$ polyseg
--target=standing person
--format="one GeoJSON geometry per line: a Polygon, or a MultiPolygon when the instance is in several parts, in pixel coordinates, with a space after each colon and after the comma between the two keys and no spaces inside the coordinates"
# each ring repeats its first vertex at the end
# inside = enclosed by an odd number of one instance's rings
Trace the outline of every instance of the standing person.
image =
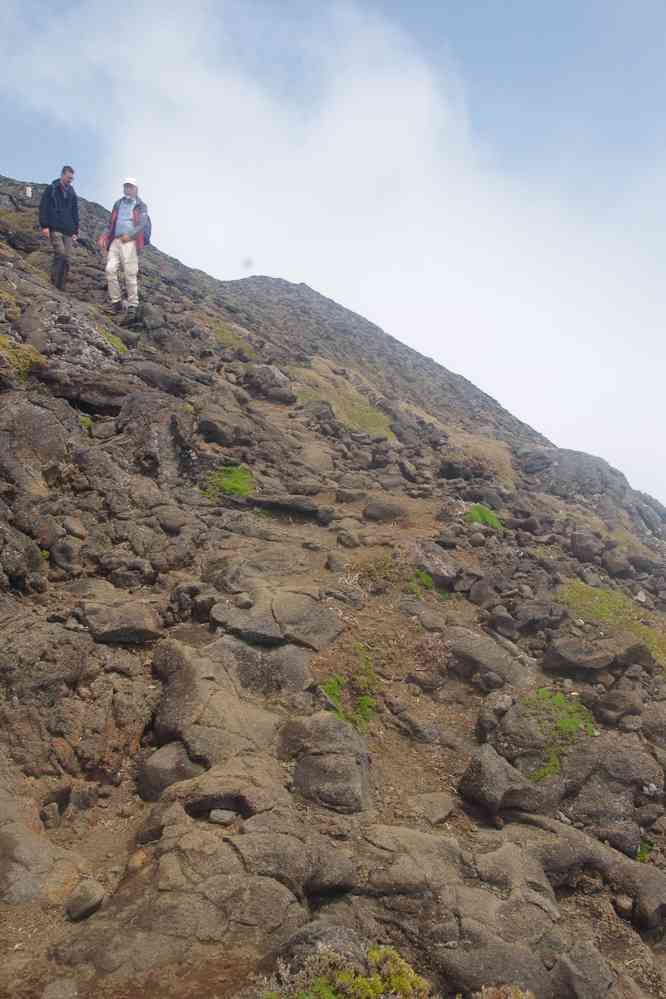
{"type": "Polygon", "coordinates": [[[126,177],[123,187],[124,194],[113,206],[109,225],[99,240],[100,247],[108,253],[106,267],[107,283],[112,312],[119,315],[122,310],[122,294],[117,271],[122,267],[127,291],[127,322],[131,323],[136,320],[139,302],[138,289],[138,275],[139,265],[138,254],[143,248],[146,238],[146,232],[149,222],[147,206],[138,196],[138,186],[135,177],[126,177]]]}
{"type": "Polygon", "coordinates": [[[79,229],[79,214],[78,199],[72,184],[74,169],[68,165],[62,167],[61,176],[46,187],[41,199],[39,213],[39,222],[43,235],[50,238],[53,251],[53,258],[51,270],[51,281],[59,290],[65,290],[72,244],[77,241],[79,229]]]}

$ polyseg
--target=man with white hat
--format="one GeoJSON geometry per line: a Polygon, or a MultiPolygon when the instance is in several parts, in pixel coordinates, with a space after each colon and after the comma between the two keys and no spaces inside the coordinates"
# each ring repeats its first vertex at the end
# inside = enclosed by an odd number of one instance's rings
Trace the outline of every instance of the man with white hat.
{"type": "Polygon", "coordinates": [[[139,265],[138,254],[149,240],[150,223],[146,204],[139,198],[137,180],[132,177],[126,177],[123,186],[124,194],[113,206],[109,225],[100,238],[99,245],[107,253],[106,272],[108,289],[112,312],[119,315],[122,311],[122,295],[118,274],[119,268],[123,270],[127,292],[127,324],[136,321],[139,302],[138,291],[138,275],[139,265]]]}

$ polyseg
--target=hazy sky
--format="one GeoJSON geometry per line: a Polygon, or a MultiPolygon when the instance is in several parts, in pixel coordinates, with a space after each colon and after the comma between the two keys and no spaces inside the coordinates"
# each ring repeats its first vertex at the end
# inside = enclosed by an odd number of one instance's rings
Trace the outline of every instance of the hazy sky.
{"type": "Polygon", "coordinates": [[[64,161],[74,162],[79,193],[109,206],[125,174],[136,175],[150,209],[158,247],[223,279],[261,273],[304,282],[373,320],[396,337],[463,374],[560,446],[597,453],[625,472],[633,485],[666,501],[666,279],[666,4],[659,0],[562,0],[556,5],[523,0],[459,0],[341,3],[238,0],[182,3],[142,0],[116,10],[96,0],[61,5],[9,0],[0,35],[0,173],[32,180],[52,179],[64,161]]]}

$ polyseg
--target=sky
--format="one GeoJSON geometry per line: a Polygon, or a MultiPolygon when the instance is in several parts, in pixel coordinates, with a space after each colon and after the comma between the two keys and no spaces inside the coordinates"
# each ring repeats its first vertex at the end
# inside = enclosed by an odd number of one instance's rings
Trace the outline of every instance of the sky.
{"type": "Polygon", "coordinates": [[[138,0],[115,16],[98,0],[60,5],[29,0],[5,0],[0,43],[0,174],[38,182],[54,178],[65,161],[76,165],[78,193],[108,206],[119,194],[123,175],[137,176],[153,222],[153,240],[160,249],[223,280],[259,273],[305,283],[377,323],[389,333],[470,380],[558,445],[602,456],[625,473],[633,486],[666,501],[666,279],[666,6],[662,0],[563,0],[554,5],[525,0],[476,0],[325,2],[294,0],[138,0]]]}

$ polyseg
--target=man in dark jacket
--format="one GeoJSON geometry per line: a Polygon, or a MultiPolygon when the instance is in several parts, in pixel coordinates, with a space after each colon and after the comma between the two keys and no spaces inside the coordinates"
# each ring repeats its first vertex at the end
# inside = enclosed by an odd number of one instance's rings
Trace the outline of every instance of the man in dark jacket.
{"type": "Polygon", "coordinates": [[[72,244],[78,239],[79,225],[79,212],[77,195],[72,185],[74,169],[66,164],[62,169],[61,176],[46,187],[40,203],[39,222],[43,235],[50,238],[53,250],[53,258],[51,272],[51,281],[59,290],[65,290],[69,265],[69,260],[72,244]]]}

